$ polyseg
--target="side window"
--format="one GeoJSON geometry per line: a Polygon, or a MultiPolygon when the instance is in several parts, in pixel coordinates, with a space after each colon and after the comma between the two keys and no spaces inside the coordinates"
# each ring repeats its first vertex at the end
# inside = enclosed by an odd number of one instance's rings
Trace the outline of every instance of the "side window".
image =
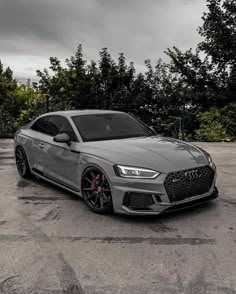
{"type": "Polygon", "coordinates": [[[65,133],[69,135],[72,141],[77,141],[76,136],[69,122],[66,118],[61,116],[56,115],[54,116],[50,116],[47,123],[48,123],[47,130],[48,135],[55,136],[58,134],[63,133],[65,133]]]}
{"type": "Polygon", "coordinates": [[[43,118],[39,118],[32,126],[31,129],[32,129],[39,132],[47,134],[47,123],[48,117],[41,117],[43,118]]]}

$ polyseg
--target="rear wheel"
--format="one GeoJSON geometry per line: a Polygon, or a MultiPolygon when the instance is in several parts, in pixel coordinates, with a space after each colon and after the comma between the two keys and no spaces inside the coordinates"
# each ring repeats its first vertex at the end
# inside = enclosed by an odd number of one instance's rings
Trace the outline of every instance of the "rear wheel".
{"type": "Polygon", "coordinates": [[[31,172],[29,167],[28,160],[26,154],[24,150],[21,146],[18,146],[16,149],[15,153],[16,163],[17,169],[21,177],[26,178],[30,178],[31,176],[31,172]]]}
{"type": "Polygon", "coordinates": [[[113,208],[112,200],[112,196],[110,186],[107,178],[103,172],[99,169],[96,167],[89,167],[84,173],[82,179],[82,192],[84,200],[86,204],[90,209],[96,213],[105,214],[112,212],[113,208]]]}

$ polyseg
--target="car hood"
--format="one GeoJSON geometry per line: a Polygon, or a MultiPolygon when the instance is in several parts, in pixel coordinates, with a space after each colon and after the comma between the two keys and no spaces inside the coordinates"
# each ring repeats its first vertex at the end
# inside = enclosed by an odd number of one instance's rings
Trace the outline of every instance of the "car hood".
{"type": "Polygon", "coordinates": [[[170,138],[165,138],[157,136],[150,137],[145,137],[103,141],[87,142],[83,144],[82,152],[98,156],[110,161],[115,164],[142,167],[156,170],[160,172],[166,173],[173,171],[187,169],[205,165],[208,164],[207,160],[203,153],[199,148],[188,143],[170,138]]]}

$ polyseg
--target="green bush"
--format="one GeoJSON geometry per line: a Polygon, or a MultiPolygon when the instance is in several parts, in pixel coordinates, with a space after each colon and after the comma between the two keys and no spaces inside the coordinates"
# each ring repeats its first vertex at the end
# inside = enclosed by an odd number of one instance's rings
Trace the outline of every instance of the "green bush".
{"type": "Polygon", "coordinates": [[[221,112],[219,109],[213,108],[210,111],[199,114],[198,117],[200,124],[200,128],[195,132],[196,134],[196,139],[201,141],[216,142],[227,141],[231,141],[232,137],[233,136],[230,136],[226,127],[222,122],[221,112]]]}
{"type": "Polygon", "coordinates": [[[16,117],[14,125],[15,129],[16,129],[24,125],[46,111],[46,97],[38,89],[34,89],[33,87],[23,85],[21,86],[20,86],[16,89],[15,94],[18,99],[19,100],[24,101],[19,114],[18,117],[16,117]]]}
{"type": "Polygon", "coordinates": [[[13,91],[5,95],[0,104],[0,135],[6,135],[13,134],[20,127],[24,125],[33,119],[46,111],[46,99],[45,95],[43,95],[41,91],[30,86],[23,85],[19,86],[13,91]]]}
{"type": "Polygon", "coordinates": [[[220,111],[221,117],[221,119],[220,119],[222,123],[226,128],[228,133],[229,134],[233,137],[235,138],[236,136],[236,103],[231,103],[225,107],[220,111]]]}

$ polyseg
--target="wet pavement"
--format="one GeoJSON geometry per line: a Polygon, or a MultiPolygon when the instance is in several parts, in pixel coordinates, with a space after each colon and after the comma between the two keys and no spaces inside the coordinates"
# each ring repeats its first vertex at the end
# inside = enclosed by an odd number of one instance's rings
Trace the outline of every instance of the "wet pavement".
{"type": "Polygon", "coordinates": [[[116,215],[104,216],[94,214],[84,205],[83,201],[71,194],[42,181],[20,179],[15,167],[12,140],[0,140],[0,294],[39,294],[118,293],[140,293],[144,294],[171,293],[201,294],[205,293],[236,294],[236,144],[230,143],[209,144],[198,143],[210,152],[218,167],[218,185],[220,196],[216,201],[184,211],[156,217],[132,217],[116,215]]]}

